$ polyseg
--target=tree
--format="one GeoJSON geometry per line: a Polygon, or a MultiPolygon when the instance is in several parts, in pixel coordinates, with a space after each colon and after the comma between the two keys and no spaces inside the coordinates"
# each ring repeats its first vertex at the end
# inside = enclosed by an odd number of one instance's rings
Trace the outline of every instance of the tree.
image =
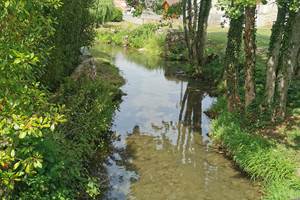
{"type": "Polygon", "coordinates": [[[288,9],[288,6],[286,2],[281,3],[278,3],[278,9],[277,18],[272,28],[272,32],[270,40],[269,51],[269,56],[267,64],[266,78],[265,95],[266,96],[265,103],[270,108],[274,98],[275,90],[276,73],[278,66],[280,54],[280,50],[282,42],[285,22],[288,9]]]}
{"type": "Polygon", "coordinates": [[[300,30],[300,12],[299,8],[300,2],[292,0],[284,1],[277,1],[278,7],[278,12],[277,19],[273,26],[272,31],[269,50],[269,57],[267,65],[266,83],[265,96],[265,104],[270,111],[273,115],[273,119],[283,119],[286,115],[286,107],[288,99],[288,91],[290,84],[297,69],[298,65],[300,46],[300,38],[298,34],[300,30]]]}
{"type": "Polygon", "coordinates": [[[279,100],[276,111],[279,118],[284,118],[286,115],[286,110],[288,90],[294,74],[294,72],[297,66],[298,57],[300,49],[300,39],[299,35],[300,31],[300,13],[299,9],[297,12],[293,11],[289,11],[289,18],[285,29],[284,36],[284,41],[283,45],[281,49],[282,55],[281,53],[280,68],[277,76],[278,82],[278,92],[279,100]]]}
{"type": "Polygon", "coordinates": [[[228,106],[228,110],[231,112],[235,111],[239,109],[240,100],[238,83],[239,75],[239,63],[241,46],[244,20],[244,16],[242,10],[242,8],[239,15],[239,16],[232,17],[230,21],[230,27],[228,33],[228,38],[226,51],[225,56],[225,84],[227,91],[226,98],[227,96],[228,106]]]}
{"type": "Polygon", "coordinates": [[[205,49],[207,37],[207,33],[208,19],[210,11],[212,4],[212,0],[201,0],[199,4],[197,0],[191,1],[193,0],[183,0],[183,23],[185,34],[186,43],[188,48],[190,58],[190,62],[198,67],[198,70],[201,74],[202,68],[205,63],[205,49]]]}
{"type": "Polygon", "coordinates": [[[256,96],[255,87],[255,74],[254,76],[256,61],[256,27],[255,29],[256,21],[256,2],[253,3],[255,4],[246,6],[245,11],[245,21],[244,40],[245,62],[244,66],[245,70],[245,106],[246,108],[252,103],[256,96]]]}

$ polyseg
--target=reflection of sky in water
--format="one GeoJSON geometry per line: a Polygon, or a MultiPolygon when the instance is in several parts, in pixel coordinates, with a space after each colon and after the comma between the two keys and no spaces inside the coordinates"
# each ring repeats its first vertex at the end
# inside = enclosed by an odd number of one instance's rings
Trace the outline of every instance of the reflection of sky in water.
{"type": "MultiPolygon", "coordinates": [[[[129,95],[124,97],[119,111],[116,116],[114,130],[121,135],[121,142],[117,142],[116,145],[120,147],[124,147],[127,133],[130,133],[136,125],[140,127],[141,131],[147,133],[158,135],[153,133],[152,124],[160,125],[162,121],[171,122],[177,122],[178,120],[180,108],[180,98],[183,94],[187,85],[186,81],[182,83],[178,81],[169,81],[164,76],[164,71],[159,69],[151,71],[135,63],[128,61],[123,54],[119,53],[116,57],[115,63],[119,68],[127,81],[126,85],[121,89],[129,95]]],[[[202,112],[202,124],[203,134],[206,135],[209,131],[209,118],[202,112]]],[[[203,111],[207,110],[211,105],[214,100],[206,94],[202,102],[202,107],[203,111]]]]}
{"type": "MultiPolygon", "coordinates": [[[[138,65],[127,60],[121,53],[117,54],[115,64],[119,67],[127,81],[127,84],[121,89],[129,95],[123,98],[124,100],[120,107],[120,112],[118,112],[114,124],[116,125],[114,129],[125,139],[126,133],[131,132],[134,126],[138,125],[143,132],[151,131],[151,123],[157,124],[163,121],[178,121],[179,107],[181,84],[173,81],[169,81],[165,79],[163,70],[156,70],[150,71],[138,65]]],[[[125,140],[118,144],[119,145],[125,145],[125,140]]],[[[187,85],[184,82],[184,87],[187,85]]]]}
{"type": "Polygon", "coordinates": [[[106,195],[106,200],[123,200],[127,199],[148,200],[182,199],[189,200],[209,200],[222,199],[226,200],[237,199],[257,199],[257,194],[246,179],[240,178],[238,173],[224,157],[209,149],[209,139],[207,135],[209,131],[210,119],[204,114],[215,100],[206,93],[202,82],[192,81],[181,81],[175,78],[173,73],[181,63],[174,64],[170,67],[166,66],[166,72],[160,67],[151,69],[147,68],[149,59],[144,62],[140,54],[137,61],[135,54],[124,54],[115,48],[112,52],[112,56],[116,55],[114,61],[127,81],[122,90],[129,95],[123,97],[123,101],[120,106],[120,110],[116,114],[113,129],[122,140],[113,142],[116,148],[115,153],[108,158],[105,166],[108,173],[110,184],[110,189],[106,195]],[[181,122],[178,122],[180,113],[182,114],[181,122]],[[185,101],[185,94],[189,94],[185,101]],[[137,168],[137,173],[132,169],[137,168]]]}
{"type": "MultiPolygon", "coordinates": [[[[192,132],[189,128],[184,126],[178,122],[182,98],[187,86],[187,82],[166,80],[163,69],[149,70],[142,66],[128,60],[123,53],[117,53],[115,59],[115,63],[127,81],[122,90],[128,95],[123,97],[123,101],[120,106],[120,109],[115,118],[113,130],[120,136],[121,141],[115,141],[114,144],[117,148],[124,148],[126,144],[126,137],[132,132],[134,127],[138,126],[142,133],[156,138],[156,149],[159,150],[163,148],[166,139],[173,145],[178,147],[178,149],[182,149],[182,164],[192,162],[191,158],[184,155],[187,153],[193,153],[194,147],[189,144],[195,140],[193,134],[186,134],[180,135],[179,130],[186,132],[192,132]]],[[[128,195],[130,190],[130,180],[137,177],[136,173],[128,171],[121,165],[119,166],[115,160],[118,160],[119,155],[115,153],[108,161],[107,167],[110,178],[111,190],[108,195],[108,199],[126,199],[126,195],[128,195]]],[[[201,140],[205,141],[209,140],[206,134],[209,132],[209,124],[210,120],[203,112],[210,107],[214,100],[206,94],[203,94],[201,127],[203,136],[201,140]]]]}

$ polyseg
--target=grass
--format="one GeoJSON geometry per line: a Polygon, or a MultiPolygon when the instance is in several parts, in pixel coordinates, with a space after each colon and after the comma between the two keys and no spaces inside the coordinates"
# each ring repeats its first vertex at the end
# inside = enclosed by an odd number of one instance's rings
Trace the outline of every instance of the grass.
{"type": "Polygon", "coordinates": [[[159,56],[162,55],[163,51],[165,37],[165,33],[157,33],[157,30],[160,29],[160,25],[156,24],[146,24],[138,26],[128,23],[123,22],[116,24],[109,24],[99,29],[98,30],[97,38],[100,42],[109,44],[113,44],[119,46],[124,46],[132,48],[139,49],[147,53],[147,54],[159,56]]]}
{"type": "MultiPolygon", "coordinates": [[[[300,197],[300,181],[296,174],[300,164],[300,134],[299,89],[299,81],[295,80],[291,87],[289,94],[290,103],[288,107],[290,115],[286,121],[278,124],[271,123],[262,116],[260,116],[256,113],[251,115],[253,119],[247,119],[243,114],[231,114],[226,111],[226,103],[224,99],[220,98],[211,111],[214,113],[222,113],[213,122],[213,135],[214,141],[222,147],[240,168],[241,170],[246,172],[253,180],[260,182],[263,186],[263,199],[268,200],[285,200],[296,199],[300,197]]],[[[257,30],[257,51],[256,76],[256,87],[258,99],[263,98],[267,53],[271,31],[270,28],[261,28],[257,30]]],[[[208,52],[224,56],[226,45],[226,29],[220,29],[210,28],[208,31],[208,52]]],[[[243,98],[244,90],[240,87],[240,93],[243,98]]],[[[241,86],[244,80],[240,80],[241,86]]],[[[257,110],[258,106],[257,104],[254,110],[257,110]]],[[[243,73],[242,67],[240,72],[243,73]]]]}
{"type": "MultiPolygon", "coordinates": [[[[248,132],[243,120],[240,115],[235,115],[225,111],[213,121],[212,129],[214,141],[226,150],[226,151],[240,168],[248,174],[254,180],[259,181],[263,184],[264,190],[264,194],[263,199],[268,200],[285,200],[300,198],[300,182],[299,177],[296,176],[297,167],[296,156],[296,152],[273,140],[264,138],[259,134],[248,132]]],[[[224,107],[219,104],[219,108],[224,107]]]]}

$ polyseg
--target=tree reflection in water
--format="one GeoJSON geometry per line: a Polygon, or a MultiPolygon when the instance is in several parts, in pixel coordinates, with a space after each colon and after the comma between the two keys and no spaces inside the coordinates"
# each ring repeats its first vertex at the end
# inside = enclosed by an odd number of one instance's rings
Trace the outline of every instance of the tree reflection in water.
{"type": "Polygon", "coordinates": [[[181,101],[181,107],[179,117],[179,122],[183,122],[183,124],[190,127],[194,130],[198,132],[201,132],[201,126],[202,106],[203,90],[202,90],[193,82],[188,82],[184,95],[181,101]]]}
{"type": "MultiPolygon", "coordinates": [[[[180,159],[183,164],[192,163],[196,164],[195,156],[197,156],[196,151],[200,151],[204,150],[209,139],[205,137],[207,133],[207,130],[203,130],[202,127],[209,126],[209,122],[204,119],[207,118],[203,112],[207,105],[201,105],[205,103],[205,98],[207,95],[211,105],[213,99],[207,94],[208,88],[203,88],[199,82],[193,81],[188,81],[185,91],[183,91],[183,83],[180,98],[179,118],[177,122],[169,121],[162,121],[161,124],[156,124],[152,123],[151,125],[153,132],[159,136],[152,139],[156,141],[156,145],[157,149],[169,149],[172,145],[175,152],[176,150],[179,156],[180,155],[180,159]]],[[[132,132],[137,133],[136,130],[132,132]]],[[[144,134],[148,135],[147,133],[144,134]]]]}

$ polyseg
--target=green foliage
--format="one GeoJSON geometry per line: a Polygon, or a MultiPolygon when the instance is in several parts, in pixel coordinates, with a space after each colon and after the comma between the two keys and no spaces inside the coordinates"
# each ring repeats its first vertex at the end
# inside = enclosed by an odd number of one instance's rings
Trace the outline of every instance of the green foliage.
{"type": "Polygon", "coordinates": [[[121,46],[126,46],[134,48],[143,48],[147,52],[153,55],[162,55],[165,41],[165,34],[158,34],[155,32],[159,29],[159,25],[155,24],[146,24],[133,28],[124,28],[120,27],[116,27],[116,29],[102,29],[97,33],[98,38],[101,42],[108,43],[112,43],[121,46]]]}
{"type": "Polygon", "coordinates": [[[128,37],[128,41],[131,47],[138,48],[142,48],[146,42],[146,40],[153,36],[154,35],[156,30],[158,30],[159,26],[155,24],[145,24],[138,27],[129,33],[128,37]]]}
{"type": "Polygon", "coordinates": [[[121,10],[115,7],[112,0],[96,0],[92,9],[91,8],[91,12],[95,19],[98,25],[103,24],[106,22],[111,22],[109,21],[118,22],[122,21],[123,15],[121,10]]]}
{"type": "Polygon", "coordinates": [[[297,179],[293,180],[288,180],[274,181],[270,183],[265,185],[265,197],[262,199],[267,200],[286,200],[295,199],[299,198],[300,194],[300,184],[299,180],[295,180],[297,179]]]}
{"type": "Polygon", "coordinates": [[[56,0],[50,1],[22,1],[6,0],[0,2],[1,13],[0,16],[0,25],[1,29],[0,36],[0,110],[1,110],[0,119],[0,198],[9,198],[18,185],[27,181],[31,177],[36,175],[45,165],[45,156],[39,147],[41,143],[48,135],[52,135],[55,128],[58,124],[64,121],[64,117],[61,113],[62,107],[49,103],[49,93],[41,87],[37,81],[39,77],[43,72],[44,63],[46,62],[51,45],[47,42],[54,34],[55,17],[52,15],[61,7],[61,2],[56,0]]]}
{"type": "MultiPolygon", "coordinates": [[[[235,1],[229,0],[218,0],[218,6],[222,9],[220,10],[224,10],[226,14],[226,16],[232,19],[236,19],[240,17],[243,13],[243,9],[246,7],[250,7],[254,6],[258,3],[257,0],[233,0],[235,1]]],[[[262,3],[266,3],[267,2],[263,0],[262,3]]]]}
{"type": "Polygon", "coordinates": [[[153,6],[153,10],[156,14],[161,15],[163,14],[164,10],[163,5],[162,7],[163,3],[163,0],[157,0],[153,6]]]}
{"type": "Polygon", "coordinates": [[[242,130],[243,122],[239,117],[240,116],[227,112],[223,112],[217,119],[213,121],[213,136],[214,140],[220,143],[228,152],[241,169],[249,174],[253,179],[257,179],[263,182],[266,188],[266,194],[265,199],[285,199],[296,198],[297,196],[300,185],[298,180],[295,175],[296,167],[297,167],[293,158],[293,153],[282,146],[277,144],[273,141],[267,140],[257,135],[248,133],[244,127],[242,130]]]}
{"type": "Polygon", "coordinates": [[[147,38],[143,48],[145,49],[145,51],[151,55],[162,55],[164,51],[165,35],[166,34],[156,34],[151,37],[149,37],[147,38]]]}
{"type": "Polygon", "coordinates": [[[42,82],[53,90],[57,88],[63,79],[63,77],[70,75],[78,64],[79,63],[80,47],[85,46],[89,46],[94,39],[94,19],[90,12],[92,5],[93,7],[94,0],[62,0],[62,5],[54,14],[57,22],[54,27],[55,33],[51,40],[49,41],[52,47],[51,51],[46,53],[50,54],[46,66],[45,72],[41,79],[42,82]]]}
{"type": "Polygon", "coordinates": [[[144,8],[145,7],[141,4],[137,4],[139,5],[135,6],[135,11],[134,9],[133,15],[134,17],[138,17],[142,15],[144,8]]]}
{"type": "MultiPolygon", "coordinates": [[[[69,83],[73,93],[72,97],[67,102],[59,101],[54,103],[50,101],[52,94],[44,87],[56,88],[63,77],[71,73],[78,63],[79,47],[91,44],[93,37],[93,19],[89,12],[93,0],[58,0],[36,1],[5,0],[0,2],[0,86],[1,90],[0,95],[0,199],[74,199],[87,192],[91,197],[97,195],[98,191],[95,187],[95,181],[89,174],[85,164],[93,151],[99,147],[105,146],[104,142],[108,136],[107,132],[115,105],[113,98],[116,88],[112,89],[107,84],[100,81],[78,86],[77,83],[69,83]],[[68,106],[61,106],[64,102],[68,106]],[[44,85],[40,84],[41,79],[44,85]],[[73,120],[78,124],[73,124],[73,120]]],[[[70,95],[68,90],[65,96],[70,95]]]]}
{"type": "Polygon", "coordinates": [[[121,10],[115,7],[114,7],[111,19],[112,22],[121,22],[123,19],[123,14],[121,10]]]}
{"type": "Polygon", "coordinates": [[[172,17],[174,16],[179,17],[182,13],[182,4],[180,3],[176,3],[178,4],[171,5],[169,8],[167,13],[166,14],[167,17],[172,17]]]}
{"type": "Polygon", "coordinates": [[[134,12],[132,13],[134,17],[138,17],[141,16],[142,13],[146,6],[145,5],[145,0],[126,0],[127,4],[132,7],[134,8],[134,12]]]}

